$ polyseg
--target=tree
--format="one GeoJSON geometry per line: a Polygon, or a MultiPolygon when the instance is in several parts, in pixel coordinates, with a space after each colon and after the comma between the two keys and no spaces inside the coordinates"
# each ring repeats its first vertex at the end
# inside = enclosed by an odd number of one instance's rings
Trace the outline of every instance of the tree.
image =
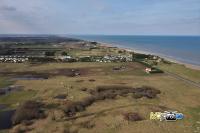
{"type": "Polygon", "coordinates": [[[61,55],[66,56],[68,55],[68,53],[64,51],[61,53],[61,55]]]}
{"type": "Polygon", "coordinates": [[[55,56],[55,51],[47,51],[46,53],[45,51],[45,56],[55,56]]]}

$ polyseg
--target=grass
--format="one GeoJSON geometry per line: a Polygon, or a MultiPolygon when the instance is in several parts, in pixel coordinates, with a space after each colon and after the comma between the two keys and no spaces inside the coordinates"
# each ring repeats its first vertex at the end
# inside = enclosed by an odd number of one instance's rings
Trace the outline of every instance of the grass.
{"type": "Polygon", "coordinates": [[[3,77],[0,77],[0,88],[6,87],[12,84],[12,82],[7,79],[3,77]]]}
{"type": "Polygon", "coordinates": [[[189,79],[196,82],[200,83],[200,77],[199,70],[195,70],[188,68],[187,68],[183,65],[172,63],[173,64],[168,64],[160,63],[158,66],[163,70],[165,70],[179,75],[187,79],[189,79]]]}
{"type": "MultiPolygon", "coordinates": [[[[109,48],[99,47],[99,49],[94,49],[88,50],[90,49],[86,50],[88,49],[84,50],[80,49],[75,49],[71,51],[69,51],[69,54],[76,57],[81,56],[103,56],[107,54],[114,55],[118,55],[118,49],[113,48],[109,48]]],[[[129,54],[127,53],[122,53],[125,54],[129,54]]]]}
{"type": "MultiPolygon", "coordinates": [[[[192,132],[197,126],[193,124],[199,119],[198,114],[200,105],[200,101],[199,97],[200,93],[200,89],[192,86],[182,81],[177,80],[164,74],[147,75],[143,72],[145,67],[137,63],[48,63],[46,64],[35,65],[25,64],[13,64],[12,67],[7,64],[0,64],[0,69],[6,68],[9,71],[27,71],[27,70],[40,72],[47,70],[53,71],[57,69],[76,68],[86,68],[90,71],[88,75],[74,77],[58,76],[45,80],[20,80],[15,82],[15,84],[24,86],[24,91],[14,93],[4,96],[0,96],[0,103],[14,105],[30,99],[38,99],[47,105],[52,106],[47,109],[48,118],[35,121],[32,126],[34,132],[52,132],[56,130],[61,131],[64,129],[77,130],[82,133],[94,133],[107,132],[112,133],[116,132],[125,133],[129,133],[133,131],[142,133],[151,132],[159,133],[161,132],[166,133],[171,132],[175,133],[184,132],[192,132]],[[62,94],[68,94],[67,99],[73,102],[81,100],[91,95],[87,92],[94,89],[98,86],[103,86],[115,85],[118,85],[136,87],[145,86],[143,85],[154,87],[162,92],[154,99],[143,98],[135,99],[130,95],[126,97],[117,96],[116,99],[107,99],[102,101],[98,101],[87,107],[85,111],[77,113],[76,119],[70,120],[65,120],[66,116],[60,117],[62,113],[55,114],[51,112],[62,112],[59,107],[68,101],[62,100],[54,99],[55,96],[62,94]],[[165,109],[174,110],[178,111],[184,114],[186,118],[183,120],[178,121],[174,123],[154,121],[149,121],[149,112],[157,110],[165,111],[165,109]],[[127,122],[123,117],[123,113],[132,112],[139,113],[144,120],[137,122],[127,122]],[[80,126],[80,123],[90,121],[96,125],[92,128],[84,128],[80,126]],[[113,71],[113,67],[120,66],[123,65],[127,67],[121,71],[113,71]],[[57,121],[49,119],[54,115],[57,121]],[[81,91],[81,88],[88,88],[87,91],[81,91]],[[90,82],[89,79],[94,79],[94,82],[90,82]],[[82,82],[77,82],[77,80],[82,80],[82,82]],[[71,125],[67,127],[64,125],[71,125]]],[[[187,75],[189,79],[198,81],[200,72],[180,67],[176,68],[174,64],[168,68],[178,73],[183,73],[183,75],[187,75]]],[[[167,69],[167,65],[163,65],[161,69],[167,69]]]]}
{"type": "Polygon", "coordinates": [[[31,99],[35,96],[36,92],[32,91],[21,91],[17,92],[13,92],[11,93],[0,97],[0,104],[4,104],[9,105],[13,107],[14,107],[18,106],[16,105],[24,101],[31,99]]]}
{"type": "Polygon", "coordinates": [[[191,121],[193,130],[195,133],[195,131],[198,132],[200,131],[200,105],[199,107],[189,108],[188,111],[189,115],[191,116],[189,120],[191,121]]]}

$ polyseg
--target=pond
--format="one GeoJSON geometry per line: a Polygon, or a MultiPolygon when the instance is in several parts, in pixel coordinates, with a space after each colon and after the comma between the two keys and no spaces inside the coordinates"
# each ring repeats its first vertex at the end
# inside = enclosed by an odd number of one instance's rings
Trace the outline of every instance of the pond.
{"type": "Polygon", "coordinates": [[[19,76],[15,76],[11,79],[14,80],[44,80],[49,78],[47,76],[39,75],[21,75],[19,76]]]}
{"type": "Polygon", "coordinates": [[[36,77],[14,77],[16,78],[12,78],[12,80],[44,80],[48,78],[36,77]]]}
{"type": "Polygon", "coordinates": [[[15,111],[16,110],[9,110],[5,111],[0,111],[0,130],[8,129],[12,127],[12,117],[15,111]]]}
{"type": "Polygon", "coordinates": [[[6,105],[2,104],[0,104],[0,110],[2,110],[6,108],[6,105]]]}
{"type": "Polygon", "coordinates": [[[19,86],[15,85],[17,86],[11,85],[13,86],[9,86],[4,88],[0,88],[0,96],[3,95],[9,94],[9,93],[23,90],[23,86],[19,86]]]}

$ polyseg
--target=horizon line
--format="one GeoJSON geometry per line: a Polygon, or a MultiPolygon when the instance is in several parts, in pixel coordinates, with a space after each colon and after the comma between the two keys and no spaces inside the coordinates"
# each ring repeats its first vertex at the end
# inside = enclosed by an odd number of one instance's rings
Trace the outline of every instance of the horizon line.
{"type": "Polygon", "coordinates": [[[2,35],[6,36],[7,35],[31,35],[29,36],[34,35],[50,35],[61,36],[65,35],[66,36],[194,36],[192,37],[197,36],[197,37],[199,36],[200,36],[200,35],[183,35],[169,34],[160,34],[162,35],[156,34],[66,34],[68,33],[64,34],[50,33],[41,33],[43,34],[37,33],[15,33],[1,34],[0,32],[0,36],[2,35]]]}

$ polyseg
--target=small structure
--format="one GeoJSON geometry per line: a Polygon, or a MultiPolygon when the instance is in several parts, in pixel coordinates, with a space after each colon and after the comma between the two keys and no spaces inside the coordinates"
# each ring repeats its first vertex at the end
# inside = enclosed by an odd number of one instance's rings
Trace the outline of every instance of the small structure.
{"type": "Polygon", "coordinates": [[[160,58],[155,61],[158,63],[162,61],[163,60],[160,58]]]}
{"type": "Polygon", "coordinates": [[[145,71],[147,73],[149,73],[153,70],[150,68],[146,68],[145,71]]]}
{"type": "Polygon", "coordinates": [[[20,63],[28,61],[28,57],[24,56],[0,56],[0,62],[4,62],[15,63],[20,63]]]}
{"type": "Polygon", "coordinates": [[[59,56],[58,58],[62,60],[68,60],[73,58],[70,56],[59,56]]]}

